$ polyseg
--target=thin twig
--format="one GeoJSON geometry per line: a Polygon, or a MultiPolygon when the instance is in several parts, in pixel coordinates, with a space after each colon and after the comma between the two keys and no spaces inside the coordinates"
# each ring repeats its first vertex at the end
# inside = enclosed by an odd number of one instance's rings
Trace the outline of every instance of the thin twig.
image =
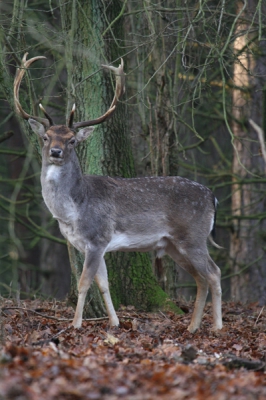
{"type": "Polygon", "coordinates": [[[265,306],[263,306],[254,324],[255,325],[256,325],[263,311],[265,306]]]}
{"type": "MultiPolygon", "coordinates": [[[[31,312],[37,315],[38,316],[49,319],[55,320],[61,322],[65,322],[74,320],[72,319],[74,318],[68,319],[64,318],[60,318],[43,314],[38,312],[34,310],[21,307],[5,307],[1,308],[1,312],[2,311],[10,309],[16,309],[28,312],[31,312]]],[[[83,321],[96,321],[105,320],[109,318],[107,317],[98,317],[100,318],[95,318],[83,319],[83,321]]]]}
{"type": "Polygon", "coordinates": [[[249,122],[250,124],[256,132],[258,136],[259,141],[260,143],[261,151],[265,164],[265,173],[266,171],[266,149],[264,135],[263,129],[258,126],[252,119],[249,119],[249,122]]]}
{"type": "Polygon", "coordinates": [[[3,311],[7,310],[12,309],[16,310],[15,309],[24,311],[29,312],[31,312],[37,315],[42,317],[51,319],[59,321],[67,321],[70,319],[61,319],[53,316],[49,316],[44,314],[42,314],[34,310],[21,307],[3,307],[2,306],[1,311],[3,311]]]}
{"type": "Polygon", "coordinates": [[[171,321],[171,319],[166,316],[160,309],[159,312],[163,317],[169,321],[171,321]]]}
{"type": "MultiPolygon", "coordinates": [[[[4,307],[0,308],[1,311],[3,312],[10,309],[16,310],[20,310],[33,313],[37,316],[62,322],[69,322],[73,320],[73,318],[69,319],[65,318],[59,318],[54,316],[50,316],[45,314],[40,313],[32,309],[29,309],[21,307],[16,306],[18,307],[13,306],[15,307],[4,307]]],[[[83,321],[99,321],[108,320],[109,318],[107,315],[106,317],[88,318],[83,318],[83,321]]],[[[134,317],[126,315],[119,315],[120,314],[118,311],[117,315],[118,314],[119,318],[128,319],[136,319],[141,320],[144,318],[137,318],[135,315],[134,317]]],[[[165,318],[169,318],[166,316],[160,310],[160,312],[165,318]]],[[[150,316],[147,318],[152,319],[150,316]]]]}
{"type": "Polygon", "coordinates": [[[8,139],[14,135],[14,132],[12,131],[8,131],[0,135],[0,143],[8,139]]]}
{"type": "Polygon", "coordinates": [[[35,346],[47,344],[53,341],[59,337],[60,335],[64,333],[68,330],[72,328],[72,326],[68,326],[67,328],[61,330],[56,334],[50,338],[41,340],[40,341],[31,343],[32,346],[35,346]]]}

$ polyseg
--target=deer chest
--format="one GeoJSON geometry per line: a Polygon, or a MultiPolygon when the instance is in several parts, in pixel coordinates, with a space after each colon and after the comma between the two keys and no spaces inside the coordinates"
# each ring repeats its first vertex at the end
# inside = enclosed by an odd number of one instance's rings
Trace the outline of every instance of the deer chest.
{"type": "Polygon", "coordinates": [[[58,220],[61,233],[75,248],[84,254],[85,252],[86,243],[83,237],[80,233],[78,229],[76,228],[75,224],[69,223],[65,223],[64,221],[58,220]]]}
{"type": "Polygon", "coordinates": [[[46,205],[54,218],[58,220],[60,230],[63,236],[76,248],[80,251],[84,253],[85,249],[85,242],[82,237],[80,233],[78,228],[79,224],[79,216],[78,211],[76,205],[70,196],[65,193],[61,190],[57,190],[55,186],[51,181],[51,185],[47,182],[43,187],[42,194],[46,205]]]}

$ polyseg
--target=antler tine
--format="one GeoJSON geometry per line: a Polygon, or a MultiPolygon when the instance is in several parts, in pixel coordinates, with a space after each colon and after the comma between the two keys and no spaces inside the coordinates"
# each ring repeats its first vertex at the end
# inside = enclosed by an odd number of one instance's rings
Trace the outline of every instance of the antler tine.
{"type": "Polygon", "coordinates": [[[74,115],[76,107],[74,103],[70,114],[70,116],[68,122],[68,127],[71,128],[73,127],[73,123],[74,115]]]}
{"type": "Polygon", "coordinates": [[[125,74],[123,69],[124,67],[124,62],[122,58],[121,59],[121,63],[117,68],[112,66],[102,65],[102,67],[110,70],[114,72],[116,76],[116,85],[115,94],[112,103],[110,107],[111,108],[114,106],[116,106],[118,100],[125,92],[125,74]]]}
{"type": "Polygon", "coordinates": [[[52,119],[46,111],[44,107],[43,107],[41,103],[40,102],[39,107],[42,111],[48,120],[49,121],[49,125],[51,126],[55,125],[54,124],[52,119]]]}
{"type": "Polygon", "coordinates": [[[17,69],[15,78],[14,83],[14,101],[16,112],[23,118],[27,120],[30,118],[32,118],[48,127],[50,126],[50,119],[42,118],[37,116],[33,116],[25,112],[22,107],[19,100],[19,91],[21,82],[24,75],[26,71],[32,63],[40,59],[44,59],[47,57],[41,56],[37,56],[27,60],[27,57],[28,53],[25,53],[23,57],[21,67],[17,69]]]}
{"type": "Polygon", "coordinates": [[[112,101],[111,105],[107,112],[100,117],[94,120],[91,120],[79,122],[73,124],[73,128],[75,129],[88,126],[93,126],[99,124],[103,122],[111,116],[115,110],[118,101],[120,97],[124,94],[125,90],[125,74],[123,69],[124,65],[123,59],[121,57],[121,63],[117,68],[112,66],[102,65],[102,67],[110,70],[114,72],[116,76],[116,85],[114,97],[112,101]]]}

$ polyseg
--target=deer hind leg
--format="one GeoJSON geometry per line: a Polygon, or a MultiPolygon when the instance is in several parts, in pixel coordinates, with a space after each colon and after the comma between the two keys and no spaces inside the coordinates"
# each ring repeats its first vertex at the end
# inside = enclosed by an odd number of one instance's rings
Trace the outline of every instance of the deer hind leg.
{"type": "Polygon", "coordinates": [[[191,320],[188,330],[192,333],[199,329],[201,322],[204,308],[208,292],[208,283],[205,277],[198,273],[196,268],[194,267],[194,263],[193,258],[189,252],[180,246],[176,246],[170,242],[166,249],[166,251],[177,264],[192,275],[196,281],[197,287],[197,294],[194,309],[191,320]]]}
{"type": "Polygon", "coordinates": [[[197,293],[194,310],[191,322],[188,329],[191,333],[195,332],[199,327],[201,322],[204,306],[206,302],[206,298],[208,293],[208,287],[210,287],[212,295],[213,326],[213,330],[218,330],[222,328],[221,294],[220,275],[220,270],[210,257],[208,253],[207,256],[203,257],[199,260],[194,263],[196,271],[192,274],[197,284],[197,293]]]}
{"type": "Polygon", "coordinates": [[[221,282],[221,273],[219,268],[214,262],[208,254],[209,269],[207,278],[211,289],[212,297],[213,324],[213,330],[217,330],[222,329],[223,324],[222,323],[222,302],[221,298],[222,294],[221,285],[220,280],[221,282]]]}
{"type": "Polygon", "coordinates": [[[206,248],[199,253],[199,251],[192,248],[188,249],[180,249],[181,248],[172,244],[168,246],[166,251],[173,259],[177,264],[191,274],[195,279],[197,286],[197,292],[196,299],[191,321],[188,330],[193,334],[200,326],[208,292],[208,288],[210,285],[213,299],[214,329],[221,329],[222,325],[221,318],[221,299],[220,276],[220,271],[210,257],[206,248]]]}
{"type": "Polygon", "coordinates": [[[196,332],[200,327],[207,296],[208,294],[208,282],[202,277],[196,274],[192,274],[196,282],[197,286],[197,293],[193,312],[192,316],[191,321],[188,327],[188,331],[192,333],[196,332]]]}
{"type": "Polygon", "coordinates": [[[108,278],[106,264],[105,265],[105,261],[102,257],[102,261],[98,270],[95,277],[98,286],[100,290],[104,300],[107,312],[109,317],[109,321],[111,326],[117,326],[119,325],[119,321],[114,308],[111,298],[109,288],[108,278]]]}
{"type": "Polygon", "coordinates": [[[92,283],[95,276],[103,258],[103,254],[101,250],[97,249],[91,250],[85,252],[85,259],[82,272],[78,286],[78,301],[76,309],[74,318],[72,324],[76,328],[80,328],[82,323],[82,316],[87,292],[92,283]]]}

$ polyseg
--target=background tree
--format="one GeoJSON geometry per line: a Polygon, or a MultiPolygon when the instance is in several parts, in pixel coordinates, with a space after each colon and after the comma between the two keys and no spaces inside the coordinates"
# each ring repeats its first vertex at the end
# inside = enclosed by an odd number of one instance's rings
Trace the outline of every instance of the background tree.
{"type": "Polygon", "coordinates": [[[257,35],[250,29],[247,20],[251,20],[256,10],[256,4],[252,1],[244,3],[236,2],[236,11],[238,18],[235,30],[235,37],[233,47],[235,58],[233,69],[233,77],[234,87],[232,95],[232,114],[234,118],[232,122],[232,130],[233,158],[232,167],[233,179],[236,183],[232,185],[232,206],[233,226],[230,244],[230,252],[233,275],[231,285],[231,291],[234,299],[245,302],[257,300],[264,305],[266,300],[266,284],[265,251],[261,245],[260,237],[265,229],[264,211],[265,207],[265,184],[261,183],[260,177],[264,177],[265,163],[260,153],[260,144],[256,133],[248,122],[248,117],[262,125],[263,112],[265,112],[264,93],[260,90],[266,70],[265,61],[262,57],[256,57],[258,50],[257,35]],[[256,183],[256,190],[252,187],[256,183]]]}

